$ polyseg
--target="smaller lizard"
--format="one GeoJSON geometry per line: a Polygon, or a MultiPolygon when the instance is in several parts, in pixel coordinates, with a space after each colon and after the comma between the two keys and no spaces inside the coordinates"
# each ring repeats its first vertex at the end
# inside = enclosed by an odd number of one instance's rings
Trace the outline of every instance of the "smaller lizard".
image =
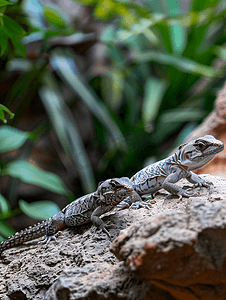
{"type": "Polygon", "coordinates": [[[194,195],[194,191],[188,191],[175,184],[178,181],[183,178],[186,178],[189,182],[194,184],[194,187],[209,187],[209,183],[191,171],[192,170],[200,168],[206,164],[218,153],[224,149],[224,144],[211,135],[205,135],[205,136],[181,145],[179,147],[177,151],[172,155],[162,160],[152,164],[144,168],[135,174],[130,180],[134,190],[131,196],[122,201],[117,207],[119,210],[130,206],[131,202],[139,201],[140,195],[152,194],[162,188],[166,190],[171,194],[179,196],[179,200],[181,200],[182,196],[188,197],[194,195]]]}
{"type": "Polygon", "coordinates": [[[27,241],[46,235],[46,238],[40,243],[47,244],[56,237],[53,235],[59,230],[67,226],[79,226],[91,221],[95,226],[101,229],[110,237],[110,234],[107,230],[103,221],[99,217],[103,214],[110,211],[120,202],[130,195],[133,190],[130,180],[126,176],[121,178],[115,178],[106,180],[100,183],[96,191],[87,195],[80,197],[69,204],[63,209],[52,217],[39,223],[24,229],[7,238],[7,239],[0,244],[0,255],[6,249],[22,244],[27,241]]]}

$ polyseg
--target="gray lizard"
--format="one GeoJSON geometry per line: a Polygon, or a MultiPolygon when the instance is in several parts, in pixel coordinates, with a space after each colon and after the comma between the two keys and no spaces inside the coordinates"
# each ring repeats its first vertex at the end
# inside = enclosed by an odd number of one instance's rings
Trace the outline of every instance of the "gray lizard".
{"type": "Polygon", "coordinates": [[[178,150],[172,155],[162,160],[152,164],[144,168],[135,174],[130,180],[134,190],[131,196],[122,201],[117,207],[118,209],[122,209],[131,205],[131,202],[135,202],[136,198],[139,202],[140,195],[152,194],[162,188],[166,190],[171,194],[178,195],[180,200],[184,196],[188,197],[194,195],[194,191],[189,191],[182,188],[175,184],[178,181],[183,178],[186,178],[189,182],[194,184],[194,187],[200,186],[208,187],[209,183],[191,171],[192,170],[200,168],[206,164],[218,153],[224,149],[224,144],[211,135],[205,135],[205,136],[179,146],[178,150]]]}
{"type": "Polygon", "coordinates": [[[67,226],[78,226],[91,221],[96,226],[101,229],[110,237],[110,235],[105,226],[104,222],[99,217],[103,214],[110,211],[121,201],[130,195],[133,190],[130,180],[126,176],[121,178],[115,178],[106,180],[100,183],[96,191],[87,195],[80,197],[69,204],[63,209],[52,217],[39,223],[14,234],[0,244],[0,255],[6,249],[22,244],[27,241],[46,235],[46,238],[40,243],[48,244],[51,239],[55,238],[54,234],[59,230],[67,226]]]}

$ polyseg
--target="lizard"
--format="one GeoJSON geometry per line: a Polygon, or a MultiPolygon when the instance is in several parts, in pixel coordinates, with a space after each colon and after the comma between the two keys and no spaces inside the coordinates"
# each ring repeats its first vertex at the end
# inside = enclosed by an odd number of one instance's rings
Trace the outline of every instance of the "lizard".
{"type": "Polygon", "coordinates": [[[149,165],[136,173],[130,179],[134,190],[131,195],[121,202],[117,207],[119,210],[127,207],[131,205],[135,198],[139,201],[140,196],[147,194],[152,194],[162,188],[163,188],[171,194],[179,196],[179,200],[181,200],[183,196],[187,197],[195,195],[193,191],[189,191],[182,188],[175,184],[176,182],[185,177],[189,182],[194,184],[194,187],[209,187],[210,184],[192,171],[201,167],[208,163],[215,155],[224,149],[224,144],[211,135],[205,135],[205,136],[181,145],[179,146],[177,151],[172,155],[164,159],[149,165]]]}
{"type": "Polygon", "coordinates": [[[100,182],[95,192],[85,195],[75,200],[69,204],[59,212],[52,217],[39,223],[24,229],[9,237],[0,244],[0,257],[4,250],[22,244],[27,241],[46,235],[45,239],[39,243],[47,245],[52,239],[56,239],[54,235],[59,230],[67,226],[78,226],[87,223],[91,221],[93,224],[104,232],[111,238],[110,234],[106,228],[104,223],[100,218],[101,215],[112,210],[117,204],[131,194],[133,190],[131,183],[128,177],[108,179],[102,182],[100,182]]]}

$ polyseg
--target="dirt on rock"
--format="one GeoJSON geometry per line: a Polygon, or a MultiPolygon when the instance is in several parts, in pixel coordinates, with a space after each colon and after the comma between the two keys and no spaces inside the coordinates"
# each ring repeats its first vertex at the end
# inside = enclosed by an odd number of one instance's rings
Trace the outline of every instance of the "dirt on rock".
{"type": "MultiPolygon", "coordinates": [[[[0,260],[0,299],[6,300],[13,299],[82,299],[128,299],[145,300],[152,299],[165,300],[187,299],[191,300],[226,299],[226,228],[226,178],[207,175],[201,176],[214,184],[207,188],[195,188],[196,196],[182,199],[180,202],[176,196],[166,200],[167,191],[161,190],[151,202],[150,209],[144,208],[136,209],[115,210],[102,217],[109,227],[111,240],[100,230],[90,224],[75,228],[68,228],[58,233],[56,241],[51,241],[47,246],[37,245],[38,239],[23,246],[12,248],[4,251],[0,260]]],[[[180,180],[179,185],[189,189],[193,186],[185,180],[180,180]]]]}

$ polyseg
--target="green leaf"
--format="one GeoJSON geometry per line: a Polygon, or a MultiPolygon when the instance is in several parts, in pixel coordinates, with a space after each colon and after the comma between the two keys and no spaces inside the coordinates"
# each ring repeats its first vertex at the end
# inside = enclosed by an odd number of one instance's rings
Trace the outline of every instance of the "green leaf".
{"type": "Polygon", "coordinates": [[[0,234],[5,237],[7,237],[12,235],[15,233],[15,229],[14,231],[13,228],[4,220],[0,220],[0,234]]]}
{"type": "Polygon", "coordinates": [[[1,16],[0,18],[0,42],[1,52],[1,56],[5,53],[7,46],[9,36],[7,35],[3,29],[4,25],[1,25],[1,16]]]}
{"type": "Polygon", "coordinates": [[[27,138],[29,138],[30,133],[28,132],[24,132],[10,126],[6,125],[2,125],[1,127],[0,125],[0,153],[3,153],[9,151],[15,150],[19,148],[23,145],[27,138]]]}
{"type": "Polygon", "coordinates": [[[94,176],[91,165],[81,138],[78,130],[72,116],[70,111],[66,105],[65,105],[60,93],[57,88],[56,84],[50,76],[45,76],[45,82],[50,87],[44,86],[40,91],[40,96],[49,116],[50,120],[55,131],[64,150],[70,159],[77,165],[80,176],[81,177],[84,190],[88,193],[92,192],[95,188],[95,181],[94,176]]]}
{"type": "Polygon", "coordinates": [[[26,33],[17,23],[8,17],[4,15],[2,18],[4,24],[5,25],[1,26],[1,30],[4,31],[6,36],[10,37],[16,49],[18,49],[21,53],[21,54],[25,59],[26,55],[26,52],[25,47],[21,41],[22,38],[26,33]]]}
{"type": "Polygon", "coordinates": [[[150,10],[147,9],[147,7],[143,6],[138,3],[134,3],[130,2],[125,4],[127,5],[126,6],[130,9],[132,9],[136,11],[138,15],[139,14],[142,18],[148,18],[149,20],[150,16],[150,12],[151,14],[150,10]]]}
{"type": "Polygon", "coordinates": [[[122,20],[122,26],[124,26],[126,28],[130,28],[133,24],[138,22],[138,18],[136,18],[135,14],[131,11],[129,9],[125,4],[117,2],[115,2],[115,9],[114,7],[115,14],[121,15],[120,16],[122,20]]]}
{"type": "Polygon", "coordinates": [[[22,212],[23,212],[30,217],[39,220],[44,220],[52,217],[52,216],[56,214],[60,211],[60,207],[59,209],[58,205],[51,201],[40,201],[29,203],[21,199],[20,201],[19,199],[19,206],[22,212]]]}
{"type": "Polygon", "coordinates": [[[163,23],[157,23],[159,24],[155,24],[154,28],[157,29],[158,33],[160,33],[161,38],[163,45],[169,53],[173,53],[172,43],[171,39],[170,28],[167,24],[163,23]]]}
{"type": "Polygon", "coordinates": [[[25,59],[26,59],[26,49],[24,44],[15,36],[11,36],[12,44],[13,42],[14,47],[20,51],[21,56],[25,59]]]}
{"type": "Polygon", "coordinates": [[[15,21],[8,17],[4,15],[2,18],[5,26],[4,27],[5,31],[8,33],[11,38],[14,36],[18,38],[16,39],[21,39],[26,33],[15,21]]]}
{"type": "Polygon", "coordinates": [[[113,43],[111,44],[115,43],[115,26],[111,24],[109,25],[107,27],[107,25],[104,27],[100,34],[100,38],[102,42],[107,43],[113,43]]]}
{"type": "MultiPolygon", "coordinates": [[[[17,71],[22,72],[20,71],[26,72],[31,70],[33,66],[31,62],[25,59],[21,58],[12,58],[7,64],[7,71],[13,72],[17,71]]],[[[14,115],[15,114],[12,114],[12,118],[14,115]]]]}
{"type": "Polygon", "coordinates": [[[5,0],[0,0],[0,7],[10,5],[11,5],[13,4],[5,0]]]}
{"type": "Polygon", "coordinates": [[[118,64],[119,67],[123,68],[125,65],[125,57],[123,53],[123,51],[121,51],[121,49],[115,46],[111,45],[110,47],[110,44],[106,50],[106,52],[108,55],[112,60],[113,61],[118,64]]]}
{"type": "Polygon", "coordinates": [[[185,28],[179,25],[172,25],[170,28],[170,33],[172,44],[174,50],[173,52],[177,54],[182,54],[186,46],[187,40],[187,32],[185,28]]]}
{"type": "Polygon", "coordinates": [[[198,121],[200,120],[205,116],[203,111],[202,111],[198,108],[191,108],[183,109],[179,108],[177,109],[173,109],[165,111],[158,119],[158,122],[156,122],[156,128],[151,137],[155,143],[157,145],[165,140],[169,135],[174,133],[177,130],[186,122],[198,121]]]}
{"type": "Polygon", "coordinates": [[[159,120],[159,124],[165,124],[170,123],[179,122],[196,121],[201,119],[204,117],[204,113],[197,108],[191,108],[183,109],[179,108],[177,109],[173,109],[166,111],[160,116],[159,120]]]}
{"type": "Polygon", "coordinates": [[[4,114],[2,110],[0,110],[0,118],[5,124],[7,121],[5,118],[4,114]]]}
{"type": "Polygon", "coordinates": [[[118,146],[125,149],[126,147],[125,140],[122,133],[116,123],[113,119],[106,107],[99,99],[95,93],[91,89],[79,73],[76,65],[73,59],[60,49],[52,51],[50,59],[51,64],[57,72],[71,87],[81,98],[88,107],[104,126],[106,126],[114,138],[115,141],[118,146]]]}
{"type": "Polygon", "coordinates": [[[66,14],[57,6],[53,4],[47,4],[43,6],[44,13],[46,18],[49,22],[55,26],[60,27],[58,28],[64,29],[68,27],[70,25],[69,20],[66,14]]]}
{"type": "Polygon", "coordinates": [[[94,12],[96,17],[99,18],[104,19],[108,19],[114,11],[115,5],[114,1],[110,0],[100,0],[102,1],[98,1],[97,6],[96,4],[94,12]]]}
{"type": "Polygon", "coordinates": [[[217,54],[219,58],[225,61],[226,61],[226,48],[224,46],[220,47],[219,46],[215,46],[213,49],[213,52],[217,54]]]}
{"type": "Polygon", "coordinates": [[[185,139],[197,126],[197,122],[189,122],[191,123],[187,123],[180,132],[173,144],[168,150],[169,151],[164,152],[164,157],[168,156],[174,149],[183,143],[185,139]]]}
{"type": "Polygon", "coordinates": [[[10,208],[9,202],[7,201],[5,197],[1,194],[0,195],[0,215],[9,212],[10,208]]]}
{"type": "MultiPolygon", "coordinates": [[[[2,6],[4,7],[0,7],[0,17],[3,16],[7,7],[8,6],[2,6]]],[[[3,25],[2,19],[1,18],[0,25],[3,25]]]]}
{"type": "Polygon", "coordinates": [[[117,64],[112,64],[112,66],[110,70],[110,91],[109,96],[110,104],[113,110],[117,110],[121,104],[121,103],[123,99],[123,84],[124,78],[123,73],[120,68],[120,67],[117,66],[117,64]]]}
{"type": "Polygon", "coordinates": [[[203,1],[197,0],[193,0],[192,5],[192,11],[200,12],[201,11],[208,8],[214,7],[222,0],[207,0],[203,1]]]}
{"type": "Polygon", "coordinates": [[[163,53],[150,50],[150,51],[145,52],[137,54],[138,53],[134,53],[135,59],[138,63],[145,62],[149,62],[153,61],[157,62],[161,64],[171,65],[180,70],[185,72],[190,73],[201,75],[208,77],[219,77],[223,74],[221,70],[217,70],[211,67],[200,64],[195,61],[192,60],[184,57],[176,57],[178,56],[163,53]]]}
{"type": "Polygon", "coordinates": [[[21,160],[15,160],[15,161],[8,163],[2,170],[2,175],[9,175],[13,177],[17,178],[24,182],[31,184],[37,185],[55,193],[67,195],[69,194],[69,192],[60,178],[60,177],[55,174],[51,173],[52,172],[45,171],[34,165],[29,162],[21,160]]]}
{"type": "Polygon", "coordinates": [[[32,27],[43,30],[44,29],[46,28],[46,25],[43,19],[44,12],[43,11],[43,2],[39,0],[23,0],[21,4],[22,10],[22,11],[27,17],[32,27]]]}
{"type": "MultiPolygon", "coordinates": [[[[186,34],[187,32],[185,28],[178,24],[174,24],[176,25],[172,25],[169,27],[170,33],[171,42],[173,49],[173,53],[178,54],[182,54],[184,49],[185,49],[186,43],[186,34]]],[[[180,10],[180,3],[177,1],[168,1],[168,11],[171,16],[175,16],[180,15],[181,11],[180,10]]]]}
{"type": "Polygon", "coordinates": [[[143,116],[142,118],[145,124],[146,125],[152,122],[155,118],[158,112],[158,110],[165,92],[167,86],[165,82],[162,81],[152,77],[149,77],[146,82],[145,85],[145,89],[144,100],[142,110],[143,116]]]}
{"type": "Polygon", "coordinates": [[[8,108],[1,104],[0,105],[0,112],[2,113],[0,118],[5,124],[7,122],[4,116],[4,115],[3,111],[7,112],[10,116],[10,120],[11,119],[15,116],[14,115],[8,108]],[[3,118],[2,116],[3,114],[3,118]]]}

